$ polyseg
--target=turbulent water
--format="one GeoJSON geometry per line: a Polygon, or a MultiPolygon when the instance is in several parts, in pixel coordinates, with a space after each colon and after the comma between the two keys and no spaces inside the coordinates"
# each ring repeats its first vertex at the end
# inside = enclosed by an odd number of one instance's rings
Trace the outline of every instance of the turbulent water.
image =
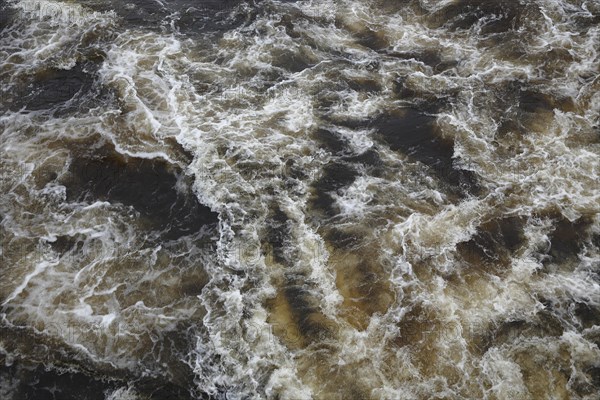
{"type": "Polygon", "coordinates": [[[149,399],[600,399],[600,3],[596,0],[313,0],[309,1],[99,0],[60,1],[12,0],[0,2],[0,399],[149,399]]]}

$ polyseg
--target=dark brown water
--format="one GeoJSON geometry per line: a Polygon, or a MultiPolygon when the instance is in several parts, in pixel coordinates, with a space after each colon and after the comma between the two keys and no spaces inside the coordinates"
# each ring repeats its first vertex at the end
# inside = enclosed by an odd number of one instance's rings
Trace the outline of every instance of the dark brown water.
{"type": "Polygon", "coordinates": [[[13,0],[0,3],[0,399],[122,399],[598,399],[600,391],[600,4],[591,0],[480,1],[454,0],[193,1],[13,0]]]}

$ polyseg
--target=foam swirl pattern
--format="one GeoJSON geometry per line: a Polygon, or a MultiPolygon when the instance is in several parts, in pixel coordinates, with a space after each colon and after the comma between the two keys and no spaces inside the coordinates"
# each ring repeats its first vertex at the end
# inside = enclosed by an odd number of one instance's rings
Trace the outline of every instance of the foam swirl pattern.
{"type": "Polygon", "coordinates": [[[593,0],[307,0],[297,1],[131,0],[9,0],[0,4],[0,399],[86,399],[127,400],[158,399],[599,399],[600,387],[600,4],[593,0]]]}

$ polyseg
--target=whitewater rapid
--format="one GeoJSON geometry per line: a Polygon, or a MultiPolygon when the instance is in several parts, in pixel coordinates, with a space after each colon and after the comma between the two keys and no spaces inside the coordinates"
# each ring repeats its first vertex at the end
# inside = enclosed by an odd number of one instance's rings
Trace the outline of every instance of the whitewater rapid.
{"type": "Polygon", "coordinates": [[[86,0],[64,1],[13,0],[0,3],[0,397],[8,399],[415,399],[599,399],[600,379],[600,3],[591,0],[477,1],[473,0],[149,1],[86,0]]]}

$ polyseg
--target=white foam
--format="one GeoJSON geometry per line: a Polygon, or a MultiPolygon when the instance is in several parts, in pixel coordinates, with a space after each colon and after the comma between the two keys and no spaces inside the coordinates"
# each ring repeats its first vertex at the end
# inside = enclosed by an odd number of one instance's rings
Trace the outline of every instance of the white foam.
{"type": "MultiPolygon", "coordinates": [[[[116,104],[104,104],[86,116],[54,117],[32,112],[5,112],[1,117],[2,170],[20,166],[19,176],[2,174],[3,254],[7,243],[54,241],[60,236],[79,237],[83,250],[54,251],[49,244],[34,254],[18,258],[2,285],[3,305],[13,307],[2,317],[37,324],[70,347],[82,349],[91,359],[133,371],[171,372],[169,368],[146,361],[148,344],[190,322],[200,326],[192,362],[198,388],[216,396],[226,389],[228,398],[326,398],[341,393],[367,394],[380,398],[484,397],[517,398],[532,396],[517,351],[543,351],[547,364],[560,360],[573,364],[572,379],[585,379],[584,367],[597,359],[597,347],[574,328],[557,337],[512,339],[473,351],[478,340],[508,322],[519,321],[534,326],[543,308],[541,297],[569,305],[575,301],[599,307],[600,286],[590,277],[598,261],[598,249],[586,243],[574,265],[545,267],[539,256],[547,253],[554,220],[531,217],[557,210],[569,221],[599,213],[597,144],[578,142],[592,131],[600,105],[596,80],[584,78],[597,70],[597,27],[575,33],[571,13],[562,2],[543,1],[538,35],[521,43],[526,56],[519,59],[493,52],[476,33],[427,28],[420,16],[402,11],[384,14],[374,2],[262,2],[260,12],[216,41],[211,37],[188,40],[180,33],[124,29],[106,48],[97,83],[116,92],[116,104]],[[214,254],[197,248],[191,240],[151,247],[125,208],[105,201],[66,204],[67,188],[54,182],[37,188],[34,177],[53,159],[60,177],[68,175],[69,152],[48,147],[54,137],[69,143],[99,134],[114,144],[118,153],[185,165],[200,201],[220,213],[219,233],[214,254]],[[436,116],[435,133],[454,141],[453,166],[475,172],[483,195],[457,200],[431,169],[379,141],[376,129],[346,127],[342,123],[363,123],[413,103],[412,97],[400,98],[395,88],[401,83],[425,100],[446,99],[436,116]],[[367,261],[383,268],[372,279],[388,279],[394,298],[388,309],[372,313],[362,331],[351,324],[338,283],[322,228],[349,228],[367,234],[356,239],[375,255],[367,261]],[[331,336],[303,349],[287,348],[285,339],[274,335],[265,302],[274,297],[285,274],[303,277],[307,295],[333,327],[331,336]],[[344,156],[376,150],[382,162],[378,172],[357,164],[359,177],[333,195],[341,214],[328,220],[315,218],[309,199],[324,166],[340,160],[316,140],[314,133],[323,126],[340,136],[347,145],[344,156]],[[497,131],[502,122],[495,103],[505,84],[519,82],[544,92],[573,98],[579,109],[535,114],[535,122],[549,121],[543,128],[529,126],[509,143],[497,131]],[[459,251],[461,244],[476,239],[478,227],[506,216],[522,217],[525,238],[522,247],[508,256],[508,265],[471,265],[459,251]],[[281,266],[263,253],[264,232],[275,204],[287,215],[291,229],[280,251],[298,256],[281,266]],[[549,76],[538,60],[550,49],[567,49],[575,58],[558,76],[549,76]],[[181,276],[197,267],[206,272],[208,284],[191,297],[183,295],[181,276]],[[441,73],[418,56],[428,51],[457,65],[441,73]],[[374,50],[359,41],[371,29],[389,48],[374,50]],[[186,166],[171,145],[173,138],[194,157],[186,166]],[[419,332],[412,332],[408,320],[420,306],[419,332]],[[306,69],[290,71],[285,63],[293,56],[302,62],[306,69]],[[373,82],[375,91],[355,89],[356,82],[373,82]],[[299,13],[292,26],[285,26],[284,14],[299,13]],[[307,176],[292,178],[290,162],[307,176]],[[394,53],[416,54],[412,59],[395,58],[394,53]],[[186,263],[174,264],[185,253],[186,263]]],[[[56,2],[19,2],[29,19],[10,36],[0,39],[3,54],[20,56],[24,61],[3,66],[16,74],[9,84],[48,65],[68,70],[76,63],[79,37],[90,30],[114,27],[113,13],[96,13],[70,3],[54,13],[56,2]]],[[[133,390],[122,388],[106,394],[109,400],[137,398],[133,390]]],[[[447,7],[452,1],[420,1],[431,12],[447,7]]],[[[547,309],[575,328],[570,316],[547,309]]],[[[597,217],[589,229],[600,230],[597,217]]]]}

